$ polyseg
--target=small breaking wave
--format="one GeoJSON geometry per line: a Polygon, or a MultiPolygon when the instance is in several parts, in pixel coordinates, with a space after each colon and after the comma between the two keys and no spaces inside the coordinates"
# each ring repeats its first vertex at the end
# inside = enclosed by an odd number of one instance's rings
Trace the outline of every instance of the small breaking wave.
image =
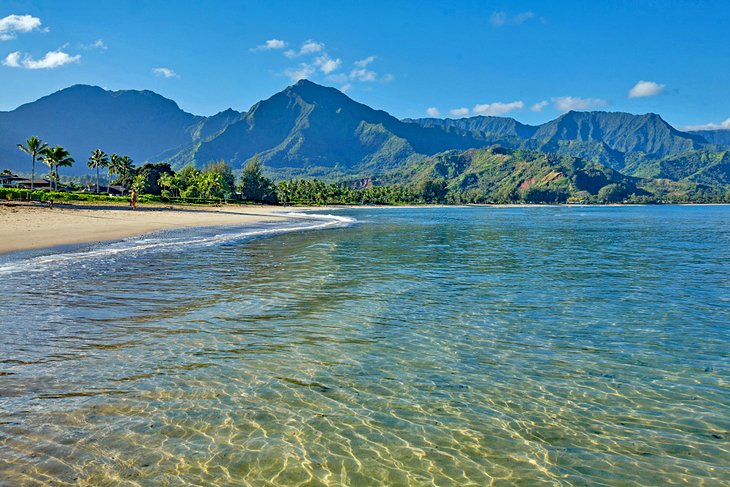
{"type": "Polygon", "coordinates": [[[294,232],[317,230],[349,226],[357,221],[351,218],[332,215],[310,214],[289,212],[282,215],[309,220],[306,222],[297,222],[266,228],[250,228],[240,231],[231,231],[201,236],[174,236],[168,235],[162,236],[146,235],[142,237],[130,238],[100,247],[90,249],[86,246],[84,250],[66,251],[0,263],[0,276],[20,272],[46,272],[50,266],[62,266],[96,258],[107,258],[122,254],[152,251],[172,251],[192,248],[209,247],[234,241],[294,232]]]}

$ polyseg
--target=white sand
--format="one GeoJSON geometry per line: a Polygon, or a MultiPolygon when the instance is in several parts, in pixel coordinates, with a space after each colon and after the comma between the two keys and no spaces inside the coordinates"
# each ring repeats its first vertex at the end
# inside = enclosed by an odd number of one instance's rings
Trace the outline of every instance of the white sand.
{"type": "Polygon", "coordinates": [[[164,229],[247,224],[268,221],[288,221],[293,218],[279,214],[288,210],[281,207],[228,205],[220,207],[179,207],[143,205],[134,211],[127,206],[76,204],[58,204],[52,210],[40,204],[0,203],[0,254],[16,251],[51,247],[61,245],[116,240],[164,229]]]}

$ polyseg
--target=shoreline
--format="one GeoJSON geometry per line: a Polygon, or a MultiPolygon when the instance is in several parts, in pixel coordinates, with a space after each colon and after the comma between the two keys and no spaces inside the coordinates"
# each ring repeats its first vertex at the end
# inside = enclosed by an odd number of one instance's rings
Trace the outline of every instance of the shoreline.
{"type": "Polygon", "coordinates": [[[276,206],[257,206],[188,207],[161,205],[145,205],[133,211],[125,204],[58,204],[52,209],[40,205],[15,202],[3,202],[0,206],[0,255],[33,250],[48,249],[62,246],[115,241],[163,230],[253,224],[276,221],[291,222],[300,218],[285,214],[292,211],[303,211],[315,209],[310,207],[287,208],[276,206]]]}
{"type": "Polygon", "coordinates": [[[176,206],[160,204],[146,204],[132,211],[127,204],[57,203],[53,210],[37,203],[17,202],[0,202],[0,255],[18,252],[53,248],[68,245],[91,244],[101,242],[109,242],[163,230],[252,224],[275,221],[290,222],[302,218],[286,214],[291,212],[334,211],[343,209],[454,208],[507,208],[564,207],[582,208],[589,207],[672,206],[725,206],[722,204],[696,204],[650,205],[625,204],[591,205],[563,204],[549,205],[530,204],[433,205],[384,205],[362,206],[338,205],[315,207],[309,206],[235,205],[213,206],[176,206]]]}

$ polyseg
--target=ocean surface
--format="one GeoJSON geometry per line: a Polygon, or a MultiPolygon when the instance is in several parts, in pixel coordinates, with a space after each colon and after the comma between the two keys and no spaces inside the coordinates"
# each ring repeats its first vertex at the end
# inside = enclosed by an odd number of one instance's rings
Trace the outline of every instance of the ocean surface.
{"type": "Polygon", "coordinates": [[[0,485],[675,485],[730,485],[730,207],[615,207],[455,208],[321,210],[332,215],[290,224],[161,233],[109,244],[74,247],[0,257],[0,485]]]}

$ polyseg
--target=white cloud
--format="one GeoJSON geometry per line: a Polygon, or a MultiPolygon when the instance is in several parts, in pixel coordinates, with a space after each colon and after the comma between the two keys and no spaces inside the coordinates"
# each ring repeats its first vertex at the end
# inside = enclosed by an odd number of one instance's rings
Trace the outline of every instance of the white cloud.
{"type": "Polygon", "coordinates": [[[279,39],[274,38],[268,40],[263,44],[250,49],[249,50],[253,52],[271,50],[275,50],[282,49],[286,46],[286,42],[279,39]]]}
{"type": "Polygon", "coordinates": [[[284,52],[285,56],[291,59],[302,56],[316,53],[324,51],[325,44],[310,39],[304,42],[298,51],[291,50],[291,49],[284,52]]]}
{"type": "Polygon", "coordinates": [[[324,43],[308,40],[303,43],[298,51],[289,49],[283,54],[290,59],[294,59],[307,55],[318,54],[309,58],[306,62],[300,62],[298,66],[288,68],[282,72],[294,82],[301,79],[310,78],[319,71],[326,76],[326,79],[340,85],[340,90],[344,92],[350,90],[357,83],[385,83],[393,81],[395,78],[393,74],[388,73],[381,75],[369,66],[376,60],[376,56],[371,56],[355,61],[352,67],[342,71],[343,61],[338,58],[333,58],[326,52],[324,43]]]}
{"type": "Polygon", "coordinates": [[[536,112],[540,112],[546,107],[550,104],[547,100],[544,100],[534,104],[530,107],[530,110],[536,112]]]}
{"type": "Polygon", "coordinates": [[[304,79],[308,78],[316,72],[316,68],[312,65],[307,63],[300,63],[299,68],[291,68],[284,71],[284,74],[290,78],[292,82],[295,82],[304,79]]]}
{"type": "Polygon", "coordinates": [[[341,66],[342,62],[339,58],[332,60],[326,53],[315,59],[314,64],[319,67],[320,71],[325,74],[329,74],[336,70],[341,66]]]}
{"type": "Polygon", "coordinates": [[[449,112],[450,115],[454,117],[465,117],[469,115],[469,109],[465,107],[461,107],[463,108],[459,108],[451,109],[449,112]]]}
{"type": "Polygon", "coordinates": [[[654,96],[661,94],[665,90],[665,85],[661,84],[651,81],[640,80],[636,85],[629,90],[628,95],[629,98],[647,97],[654,96]]]}
{"type": "Polygon", "coordinates": [[[685,131],[694,130],[730,130],[730,118],[729,118],[719,124],[709,123],[704,125],[700,125],[688,126],[681,128],[685,131]]]}
{"type": "Polygon", "coordinates": [[[354,65],[361,68],[365,68],[365,67],[373,62],[376,58],[376,57],[371,55],[364,59],[356,61],[354,65]]]}
{"type": "Polygon", "coordinates": [[[67,64],[78,62],[81,57],[79,54],[73,56],[61,51],[50,51],[46,53],[44,57],[38,60],[33,59],[30,55],[26,54],[21,58],[21,53],[17,51],[7,55],[2,64],[8,67],[14,68],[37,69],[52,69],[60,67],[67,64]]]}
{"type": "Polygon", "coordinates": [[[102,39],[97,39],[94,43],[88,44],[79,44],[78,47],[85,50],[91,50],[96,49],[107,50],[108,48],[102,39]]]}
{"type": "Polygon", "coordinates": [[[21,53],[16,51],[7,55],[7,56],[3,61],[3,65],[9,67],[18,68],[22,67],[20,60],[21,53]]]}
{"type": "Polygon", "coordinates": [[[348,74],[342,73],[335,73],[337,74],[332,74],[327,77],[328,80],[338,83],[346,83],[348,82],[350,78],[349,78],[348,74]]]}
{"type": "Polygon", "coordinates": [[[40,30],[41,22],[39,18],[28,15],[20,15],[12,14],[0,19],[0,41],[6,41],[15,39],[18,33],[26,33],[35,30],[40,30]]]}
{"type": "Polygon", "coordinates": [[[307,40],[302,46],[300,50],[300,55],[310,54],[319,52],[324,49],[324,44],[311,40],[307,40]]]}
{"type": "Polygon", "coordinates": [[[561,112],[567,112],[573,110],[586,110],[604,106],[608,104],[608,101],[604,99],[594,98],[585,98],[566,96],[564,97],[552,98],[555,108],[561,112]]]}
{"type": "Polygon", "coordinates": [[[352,69],[349,73],[338,73],[329,75],[327,79],[334,82],[341,83],[349,85],[347,89],[351,88],[354,82],[364,82],[368,83],[373,82],[387,83],[395,79],[394,75],[388,73],[381,76],[376,72],[366,67],[376,59],[375,56],[371,56],[365,59],[357,61],[353,63],[356,67],[352,69]]]}
{"type": "Polygon", "coordinates": [[[153,73],[157,76],[161,76],[165,78],[179,78],[179,75],[173,70],[169,68],[165,67],[157,67],[152,70],[153,73]]]}
{"type": "Polygon", "coordinates": [[[504,11],[495,11],[490,16],[489,22],[495,27],[501,27],[505,25],[520,25],[536,16],[534,13],[530,11],[523,12],[511,15],[504,11]]]}
{"type": "Polygon", "coordinates": [[[430,117],[437,117],[440,115],[440,111],[435,107],[430,107],[426,109],[426,114],[430,117]]]}
{"type": "Polygon", "coordinates": [[[377,77],[377,73],[373,71],[369,70],[365,68],[359,68],[357,69],[353,69],[350,74],[350,78],[356,80],[366,82],[376,81],[377,77]]]}
{"type": "Polygon", "coordinates": [[[516,110],[521,109],[525,106],[521,100],[507,103],[496,102],[489,104],[478,104],[474,106],[473,111],[474,115],[498,116],[516,110]]]}

